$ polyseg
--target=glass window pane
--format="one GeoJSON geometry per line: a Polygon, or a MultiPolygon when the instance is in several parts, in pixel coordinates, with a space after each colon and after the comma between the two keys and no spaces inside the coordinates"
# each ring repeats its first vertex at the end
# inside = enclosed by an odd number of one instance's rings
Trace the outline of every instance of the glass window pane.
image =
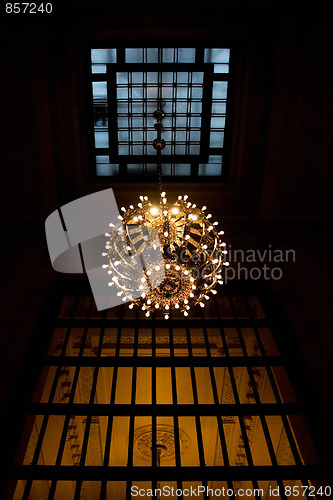
{"type": "Polygon", "coordinates": [[[143,165],[141,164],[128,164],[127,167],[127,172],[131,175],[143,175],[143,165]]]}
{"type": "Polygon", "coordinates": [[[171,369],[168,367],[156,367],[156,404],[173,404],[172,393],[171,369]]]}
{"type": "Polygon", "coordinates": [[[158,48],[148,48],[147,51],[147,62],[150,63],[157,63],[158,61],[158,48]]]}
{"type": "Polygon", "coordinates": [[[131,404],[132,382],[132,367],[119,367],[117,375],[117,385],[115,399],[115,404],[131,404]]]}
{"type": "Polygon", "coordinates": [[[200,416],[202,437],[204,450],[205,462],[206,466],[220,466],[224,464],[222,453],[220,438],[218,429],[217,418],[214,416],[206,416],[201,418],[200,416]]]}
{"type": "Polygon", "coordinates": [[[226,99],[227,95],[227,92],[228,82],[224,82],[214,81],[213,84],[213,99],[226,99]]]}
{"type": "Polygon", "coordinates": [[[105,163],[105,164],[109,163],[109,156],[96,156],[96,163],[105,163]]]}
{"type": "Polygon", "coordinates": [[[106,65],[104,64],[93,64],[92,67],[92,72],[93,74],[102,73],[106,73],[106,65]]]}
{"type": "Polygon", "coordinates": [[[151,404],[152,400],[151,387],[151,383],[152,371],[151,367],[137,367],[136,395],[135,404],[151,404]]]}
{"type": "Polygon", "coordinates": [[[102,98],[106,98],[107,94],[107,82],[92,82],[93,94],[93,98],[95,99],[102,98]]]}
{"type": "MultiPolygon", "coordinates": [[[[105,444],[107,426],[108,422],[108,416],[92,416],[89,434],[86,457],[85,465],[90,466],[102,466],[103,464],[105,444]]],[[[93,490],[93,486],[92,481],[87,481],[82,484],[86,484],[86,488],[92,490],[95,495],[98,494],[96,490],[93,490]]]]}
{"type": "Polygon", "coordinates": [[[111,392],[112,385],[113,379],[113,375],[114,367],[100,367],[99,369],[97,382],[96,391],[95,402],[98,404],[110,404],[111,392]]]}
{"type": "Polygon", "coordinates": [[[128,84],[128,77],[129,73],[127,72],[117,72],[116,74],[117,84],[121,84],[124,85],[128,84]]]}
{"type": "Polygon", "coordinates": [[[211,164],[222,164],[222,155],[217,155],[219,156],[214,155],[210,155],[208,159],[208,163],[211,164]]]}
{"type": "Polygon", "coordinates": [[[187,417],[180,416],[179,419],[179,429],[181,444],[181,466],[199,466],[199,461],[196,426],[195,419],[193,416],[187,417]],[[182,431],[185,432],[184,438],[182,440],[182,431]],[[186,434],[190,439],[191,440],[186,440],[186,434]]]}
{"type": "Polygon", "coordinates": [[[225,73],[223,74],[229,73],[229,64],[215,64],[214,67],[214,73],[225,73]]]}
{"type": "Polygon", "coordinates": [[[178,62],[183,63],[194,63],[195,61],[195,49],[193,48],[180,48],[182,49],[178,49],[178,62]]]}
{"type": "Polygon", "coordinates": [[[221,175],[222,168],[221,165],[217,165],[213,164],[209,165],[210,164],[199,164],[198,175],[201,176],[217,176],[221,175]]]}
{"type": "Polygon", "coordinates": [[[225,116],[222,116],[218,117],[212,117],[211,120],[211,128],[216,129],[224,129],[225,125],[225,116]]]}
{"type": "Polygon", "coordinates": [[[203,82],[204,73],[202,72],[192,72],[192,83],[195,84],[202,84],[203,82]]]}
{"type": "Polygon", "coordinates": [[[228,63],[229,61],[230,53],[230,49],[208,48],[206,48],[205,51],[204,58],[204,62],[207,63],[228,63]]]}
{"type": "Polygon", "coordinates": [[[228,369],[225,367],[214,367],[214,373],[216,386],[219,399],[219,403],[224,404],[234,404],[235,402],[234,396],[229,373],[228,369]]]}
{"type": "Polygon", "coordinates": [[[109,146],[109,139],[108,132],[95,132],[95,147],[98,148],[108,148],[109,146]]]}
{"type": "Polygon", "coordinates": [[[119,175],[119,165],[102,163],[98,163],[96,166],[96,175],[99,177],[107,176],[112,175],[119,175]]]}
{"type": "Polygon", "coordinates": [[[90,400],[90,396],[93,378],[95,367],[80,367],[79,375],[74,398],[74,403],[88,404],[90,400]]]}
{"type": "Polygon", "coordinates": [[[128,449],[129,425],[129,417],[125,416],[114,416],[113,418],[110,450],[109,461],[109,466],[126,466],[128,462],[128,449]]]}
{"type": "Polygon", "coordinates": [[[214,402],[211,382],[210,373],[208,367],[195,367],[195,373],[198,401],[199,404],[213,404],[214,402]]]}
{"type": "Polygon", "coordinates": [[[115,63],[116,61],[116,49],[92,49],[91,52],[91,61],[93,64],[110,63],[115,63]]]}
{"type": "Polygon", "coordinates": [[[210,135],[210,147],[215,148],[221,148],[223,147],[224,133],[225,132],[211,132],[210,135]]]}
{"type": "Polygon", "coordinates": [[[177,400],[178,404],[193,404],[193,396],[191,376],[189,367],[176,367],[175,372],[176,370],[177,400]]]}
{"type": "Polygon", "coordinates": [[[173,63],[174,61],[174,55],[175,49],[171,48],[163,48],[162,55],[163,53],[163,62],[169,63],[173,63]]]}
{"type": "Polygon", "coordinates": [[[176,164],[174,168],[174,175],[178,176],[189,176],[191,173],[191,165],[187,164],[176,164]]]}
{"type": "Polygon", "coordinates": [[[245,425],[246,431],[248,438],[250,447],[253,460],[255,466],[260,466],[271,465],[271,461],[267,446],[266,439],[263,430],[261,421],[259,415],[252,418],[245,420],[245,425]]]}
{"type": "Polygon", "coordinates": [[[219,114],[223,114],[223,116],[226,112],[226,102],[222,102],[214,101],[212,103],[212,114],[214,115],[219,114]]]}
{"type": "Polygon", "coordinates": [[[294,465],[295,461],[293,456],[282,419],[280,415],[276,415],[272,416],[270,415],[265,417],[269,431],[277,461],[279,465],[294,465]]]}
{"type": "Polygon", "coordinates": [[[142,63],[143,61],[143,49],[141,48],[126,48],[125,51],[125,59],[126,63],[142,63]]]}

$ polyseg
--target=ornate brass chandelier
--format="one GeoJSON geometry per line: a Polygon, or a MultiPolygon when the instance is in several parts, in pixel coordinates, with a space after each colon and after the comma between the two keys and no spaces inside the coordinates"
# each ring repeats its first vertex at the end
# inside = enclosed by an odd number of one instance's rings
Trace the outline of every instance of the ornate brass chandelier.
{"type": "Polygon", "coordinates": [[[161,153],[165,146],[165,141],[161,136],[163,115],[161,99],[158,99],[159,109],[152,113],[156,121],[154,127],[158,134],[152,145],[157,152],[157,166],[160,196],[159,205],[153,205],[146,196],[140,196],[140,201],[137,206],[122,207],[123,215],[119,216],[120,222],[115,228],[112,223],[113,231],[105,234],[108,238],[104,255],[108,262],[103,266],[112,277],[109,286],[115,286],[120,290],[116,293],[125,301],[131,301],[128,307],[140,306],[147,318],[155,311],[162,311],[165,319],[169,318],[172,310],[177,310],[187,316],[191,307],[198,304],[203,307],[212,294],[217,294],[215,288],[217,284],[223,285],[222,268],[229,263],[225,261],[226,245],[219,237],[225,233],[217,230],[218,221],[212,222],[212,214],[206,214],[207,207],[200,208],[190,202],[187,195],[181,196],[174,202],[169,202],[162,185],[162,176],[161,153]],[[164,257],[157,263],[155,250],[164,257]]]}

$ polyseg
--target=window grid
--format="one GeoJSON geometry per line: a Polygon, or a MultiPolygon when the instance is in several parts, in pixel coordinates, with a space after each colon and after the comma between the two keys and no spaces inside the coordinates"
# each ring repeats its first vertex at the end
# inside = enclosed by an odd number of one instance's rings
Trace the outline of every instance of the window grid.
{"type": "Polygon", "coordinates": [[[163,136],[166,141],[166,146],[162,153],[167,167],[164,172],[165,177],[178,180],[196,178],[211,180],[215,177],[223,180],[227,175],[226,165],[222,165],[222,160],[225,155],[224,136],[229,74],[229,61],[230,49],[91,49],[91,86],[89,91],[93,116],[94,136],[91,140],[93,155],[91,162],[93,164],[92,179],[121,181],[125,175],[134,177],[138,180],[153,180],[157,175],[156,167],[148,171],[144,167],[155,154],[152,143],[156,136],[152,114],[157,107],[157,87],[161,89],[163,108],[165,112],[163,136]],[[180,164],[179,168],[170,168],[171,163],[180,164]],[[130,163],[137,164],[138,168],[128,168],[130,163]],[[181,168],[182,164],[190,164],[192,168],[181,168]]]}
{"type": "MultiPolygon", "coordinates": [[[[289,415],[300,415],[299,403],[284,401],[272,370],[283,363],[280,356],[267,355],[263,340],[263,328],[269,328],[269,320],[264,317],[255,317],[248,297],[228,297],[214,301],[215,315],[208,312],[207,316],[200,310],[187,319],[176,319],[166,322],[158,318],[151,320],[140,320],[140,311],[136,310],[132,319],[124,307],[119,308],[116,319],[108,318],[108,312],[98,313],[94,308],[93,299],[77,297],[73,300],[65,299],[64,305],[69,305],[69,312],[63,308],[56,323],[55,339],[43,365],[55,370],[47,401],[31,403],[30,415],[42,415],[42,420],[31,463],[17,466],[17,477],[27,479],[22,498],[28,499],[35,482],[44,478],[43,467],[50,465],[47,478],[50,482],[48,499],[55,498],[60,476],[75,482],[74,498],[78,498],[91,480],[100,482],[100,498],[105,498],[111,486],[104,469],[111,470],[110,460],[114,423],[120,419],[129,418],[128,449],[125,462],[116,467],[120,476],[133,478],[127,484],[126,497],[130,498],[132,483],[154,477],[162,480],[170,477],[170,470],[180,486],[184,468],[180,445],[181,419],[193,417],[195,442],[198,452],[198,463],[185,469],[192,484],[200,474],[202,484],[207,486],[222,473],[221,465],[207,466],[203,418],[215,418],[218,431],[216,437],[220,444],[223,467],[228,471],[227,487],[236,491],[240,481],[251,479],[252,488],[260,488],[258,462],[258,457],[253,455],[251,421],[261,427],[270,460],[260,470],[260,480],[275,480],[281,490],[287,479],[298,478],[304,486],[309,486],[311,474],[319,474],[314,463],[307,463],[301,455],[301,446],[293,429],[289,415]],[[168,415],[173,419],[175,446],[173,467],[162,466],[157,470],[157,418],[168,415]],[[151,416],[152,465],[135,465],[134,434],[136,427],[136,419],[151,416]],[[48,421],[54,415],[62,415],[63,425],[54,464],[41,464],[40,459],[43,442],[48,431],[48,421]],[[104,415],[107,420],[101,467],[95,466],[93,471],[87,467],[87,452],[92,428],[104,415]],[[294,462],[285,465],[282,472],[267,419],[276,415],[280,416],[294,462]],[[66,470],[63,459],[69,436],[75,426],[75,418],[84,422],[77,466],[66,470]],[[170,370],[172,404],[157,403],[157,369],[162,367],[170,370]],[[130,399],[129,404],[116,403],[117,387],[121,381],[120,370],[132,367],[130,399]],[[151,367],[151,401],[137,405],[138,390],[143,388],[137,383],[140,370],[151,367]],[[229,375],[234,403],[221,403],[218,387],[219,378],[214,369],[226,369],[229,375]],[[87,403],[76,403],[74,398],[80,383],[80,370],[90,368],[93,374],[87,403]],[[109,400],[104,404],[96,401],[99,378],[105,368],[113,368],[109,400]],[[193,403],[181,403],[177,370],[188,369],[193,403]],[[57,392],[62,374],[71,366],[74,370],[68,402],[60,402],[57,392]],[[263,402],[257,378],[261,368],[265,370],[276,403],[263,402]],[[236,369],[247,375],[254,401],[242,402],[236,369]],[[235,459],[226,434],[231,426],[239,426],[239,454],[243,463],[235,459]],[[199,388],[203,379],[200,374],[208,370],[208,384],[212,392],[212,401],[200,401],[199,388]],[[124,333],[128,340],[128,328],[134,328],[133,354],[120,355],[124,345],[124,333]],[[103,356],[104,346],[111,346],[110,328],[116,329],[115,353],[103,356]],[[164,349],[166,337],[169,342],[169,355],[157,355],[157,349],[164,349]],[[243,331],[251,328],[252,351],[249,352],[250,341],[246,342],[243,331]],[[227,304],[232,317],[225,319],[220,318],[227,304]],[[150,356],[140,354],[144,345],[152,351],[150,356]],[[77,339],[77,329],[83,327],[81,334],[77,339]],[[222,347],[217,350],[216,337],[222,347]],[[182,345],[182,355],[176,355],[182,345]],[[89,476],[82,479],[82,471],[89,476]],[[88,345],[90,356],[85,354],[88,345]]],[[[40,384],[46,384],[45,378],[40,384]]]]}

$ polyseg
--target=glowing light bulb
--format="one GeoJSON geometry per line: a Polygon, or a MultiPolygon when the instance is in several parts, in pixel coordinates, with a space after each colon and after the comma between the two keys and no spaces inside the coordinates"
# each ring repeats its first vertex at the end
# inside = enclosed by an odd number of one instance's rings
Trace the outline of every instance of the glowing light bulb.
{"type": "Polygon", "coordinates": [[[196,289],[196,285],[192,285],[192,289],[195,290],[196,289]]]}
{"type": "Polygon", "coordinates": [[[188,275],[189,273],[188,269],[187,271],[186,269],[184,272],[185,275],[188,275]]]}
{"type": "Polygon", "coordinates": [[[208,214],[207,217],[207,218],[211,218],[212,216],[212,214],[208,214]]]}
{"type": "Polygon", "coordinates": [[[150,316],[150,312],[148,310],[145,314],[146,317],[149,317],[150,316]]]}
{"type": "Polygon", "coordinates": [[[223,265],[228,266],[229,266],[229,262],[224,262],[223,265]]]}
{"type": "Polygon", "coordinates": [[[116,266],[117,266],[121,263],[119,261],[115,261],[114,264],[116,266]]]}
{"type": "Polygon", "coordinates": [[[144,196],[144,200],[148,201],[148,196],[144,196]]]}
{"type": "Polygon", "coordinates": [[[109,227],[114,227],[114,224],[113,223],[109,223],[109,227]]]}
{"type": "Polygon", "coordinates": [[[164,190],[161,194],[161,196],[162,198],[166,196],[166,192],[164,190]]]}
{"type": "Polygon", "coordinates": [[[216,264],[220,261],[217,259],[215,259],[212,261],[214,265],[215,264],[216,264]]]}
{"type": "Polygon", "coordinates": [[[216,290],[211,290],[212,294],[215,294],[213,295],[217,294],[217,291],[216,290]]]}
{"type": "Polygon", "coordinates": [[[159,308],[159,304],[157,302],[155,305],[156,310],[157,309],[159,308]]]}
{"type": "Polygon", "coordinates": [[[121,296],[123,293],[124,292],[121,291],[117,292],[117,296],[121,296]]]}
{"type": "Polygon", "coordinates": [[[141,282],[145,282],[146,280],[146,279],[144,276],[142,279],[141,277],[141,282]]]}
{"type": "Polygon", "coordinates": [[[103,264],[102,267],[103,269],[104,267],[104,269],[108,267],[108,265],[107,264],[103,264]]]}
{"type": "Polygon", "coordinates": [[[133,219],[133,221],[137,222],[138,221],[138,217],[136,215],[133,219]]]}
{"type": "Polygon", "coordinates": [[[108,272],[109,275],[113,273],[112,272],[110,269],[108,272]]]}
{"type": "Polygon", "coordinates": [[[180,266],[177,265],[175,268],[178,272],[180,270],[180,266]]]}
{"type": "Polygon", "coordinates": [[[170,269],[170,264],[166,264],[165,268],[166,266],[166,269],[170,269]]]}
{"type": "Polygon", "coordinates": [[[202,308],[205,307],[205,304],[201,302],[200,301],[200,305],[202,308]]]}
{"type": "Polygon", "coordinates": [[[114,283],[113,282],[109,282],[108,285],[109,286],[111,286],[109,287],[113,286],[114,283]]]}
{"type": "Polygon", "coordinates": [[[126,301],[127,299],[126,295],[125,297],[122,298],[122,301],[126,301]]]}
{"type": "Polygon", "coordinates": [[[149,269],[147,272],[148,277],[150,274],[151,276],[151,271],[149,269]]]}
{"type": "Polygon", "coordinates": [[[125,212],[126,210],[126,208],[125,207],[121,207],[121,210],[125,212]]]}
{"type": "Polygon", "coordinates": [[[168,237],[168,233],[166,230],[164,233],[165,238],[166,237],[168,237]]]}
{"type": "Polygon", "coordinates": [[[162,199],[162,200],[165,205],[167,203],[167,199],[165,198],[162,199]]]}
{"type": "Polygon", "coordinates": [[[178,196],[178,200],[181,200],[182,198],[182,196],[178,196]]]}
{"type": "Polygon", "coordinates": [[[163,213],[164,216],[167,216],[168,215],[168,211],[166,210],[164,210],[163,213]]]}
{"type": "Polygon", "coordinates": [[[144,199],[142,195],[138,197],[141,199],[139,200],[143,201],[144,199]]]}
{"type": "Polygon", "coordinates": [[[221,246],[225,247],[227,245],[225,244],[227,243],[223,242],[222,241],[221,246]]]}
{"type": "Polygon", "coordinates": [[[160,266],[155,266],[155,270],[158,271],[160,270],[160,266]]]}
{"type": "Polygon", "coordinates": [[[216,220],[213,224],[213,226],[219,225],[218,224],[218,222],[216,220]]]}
{"type": "Polygon", "coordinates": [[[138,203],[138,207],[141,208],[142,208],[142,203],[138,203]]]}
{"type": "Polygon", "coordinates": [[[134,209],[134,206],[132,205],[131,204],[129,208],[131,209],[134,209]]]}
{"type": "Polygon", "coordinates": [[[159,211],[157,207],[152,207],[150,211],[151,215],[156,216],[159,212],[159,211]]]}
{"type": "Polygon", "coordinates": [[[217,234],[221,235],[224,235],[224,231],[221,231],[217,234]]]}
{"type": "Polygon", "coordinates": [[[185,235],[185,239],[187,240],[190,239],[190,235],[186,234],[188,235],[185,235]]]}
{"type": "Polygon", "coordinates": [[[130,303],[128,307],[131,309],[133,309],[134,306],[131,302],[131,305],[130,303]]]}
{"type": "Polygon", "coordinates": [[[147,300],[147,304],[150,305],[151,304],[151,300],[147,300]]]}
{"type": "Polygon", "coordinates": [[[169,310],[169,305],[165,305],[165,309],[168,310],[169,310]]]}
{"type": "Polygon", "coordinates": [[[203,211],[207,209],[207,208],[208,207],[204,206],[200,209],[203,211]]]}
{"type": "Polygon", "coordinates": [[[178,208],[175,207],[171,210],[172,214],[177,215],[179,212],[178,208]]]}
{"type": "Polygon", "coordinates": [[[185,315],[183,316],[188,316],[188,312],[186,311],[185,310],[183,314],[185,315]]]}
{"type": "Polygon", "coordinates": [[[194,282],[194,278],[192,277],[190,277],[190,281],[193,282],[194,282]]]}
{"type": "Polygon", "coordinates": [[[188,300],[186,298],[184,301],[184,304],[188,304],[188,300]]]}
{"type": "Polygon", "coordinates": [[[124,218],[120,215],[118,215],[118,219],[121,220],[124,218]]]}
{"type": "Polygon", "coordinates": [[[169,315],[167,314],[165,314],[164,318],[167,319],[169,319],[169,315]]]}
{"type": "Polygon", "coordinates": [[[174,307],[177,309],[179,308],[179,304],[177,302],[177,305],[176,303],[174,307]]]}
{"type": "Polygon", "coordinates": [[[194,294],[192,292],[188,295],[192,298],[194,297],[194,294]]]}
{"type": "Polygon", "coordinates": [[[105,233],[106,238],[107,237],[112,236],[108,233],[105,233]]]}
{"type": "Polygon", "coordinates": [[[186,201],[188,199],[188,195],[184,195],[184,200],[186,201]]]}

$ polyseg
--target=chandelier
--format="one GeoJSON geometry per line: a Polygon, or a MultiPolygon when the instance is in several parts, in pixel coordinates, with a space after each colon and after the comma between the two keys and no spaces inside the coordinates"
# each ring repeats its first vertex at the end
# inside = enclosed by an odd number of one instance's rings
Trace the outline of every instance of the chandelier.
{"type": "Polygon", "coordinates": [[[190,308],[198,304],[203,307],[212,294],[217,294],[215,288],[217,284],[223,285],[222,268],[229,263],[225,261],[226,245],[219,237],[225,233],[217,230],[218,221],[213,222],[211,213],[206,214],[207,206],[199,208],[189,200],[187,195],[179,196],[175,202],[169,202],[162,185],[162,176],[161,153],[165,146],[165,142],[161,135],[164,112],[159,98],[160,108],[153,113],[156,122],[154,126],[157,136],[152,145],[157,152],[157,168],[159,183],[159,204],[152,204],[146,196],[141,196],[137,206],[121,207],[123,214],[118,217],[120,221],[118,225],[110,224],[113,229],[112,233],[106,233],[107,238],[105,256],[108,262],[103,266],[112,277],[109,286],[115,286],[120,290],[116,293],[126,302],[130,301],[129,307],[139,306],[148,318],[153,312],[162,311],[165,319],[169,318],[172,310],[177,310],[188,316],[190,308]]]}

